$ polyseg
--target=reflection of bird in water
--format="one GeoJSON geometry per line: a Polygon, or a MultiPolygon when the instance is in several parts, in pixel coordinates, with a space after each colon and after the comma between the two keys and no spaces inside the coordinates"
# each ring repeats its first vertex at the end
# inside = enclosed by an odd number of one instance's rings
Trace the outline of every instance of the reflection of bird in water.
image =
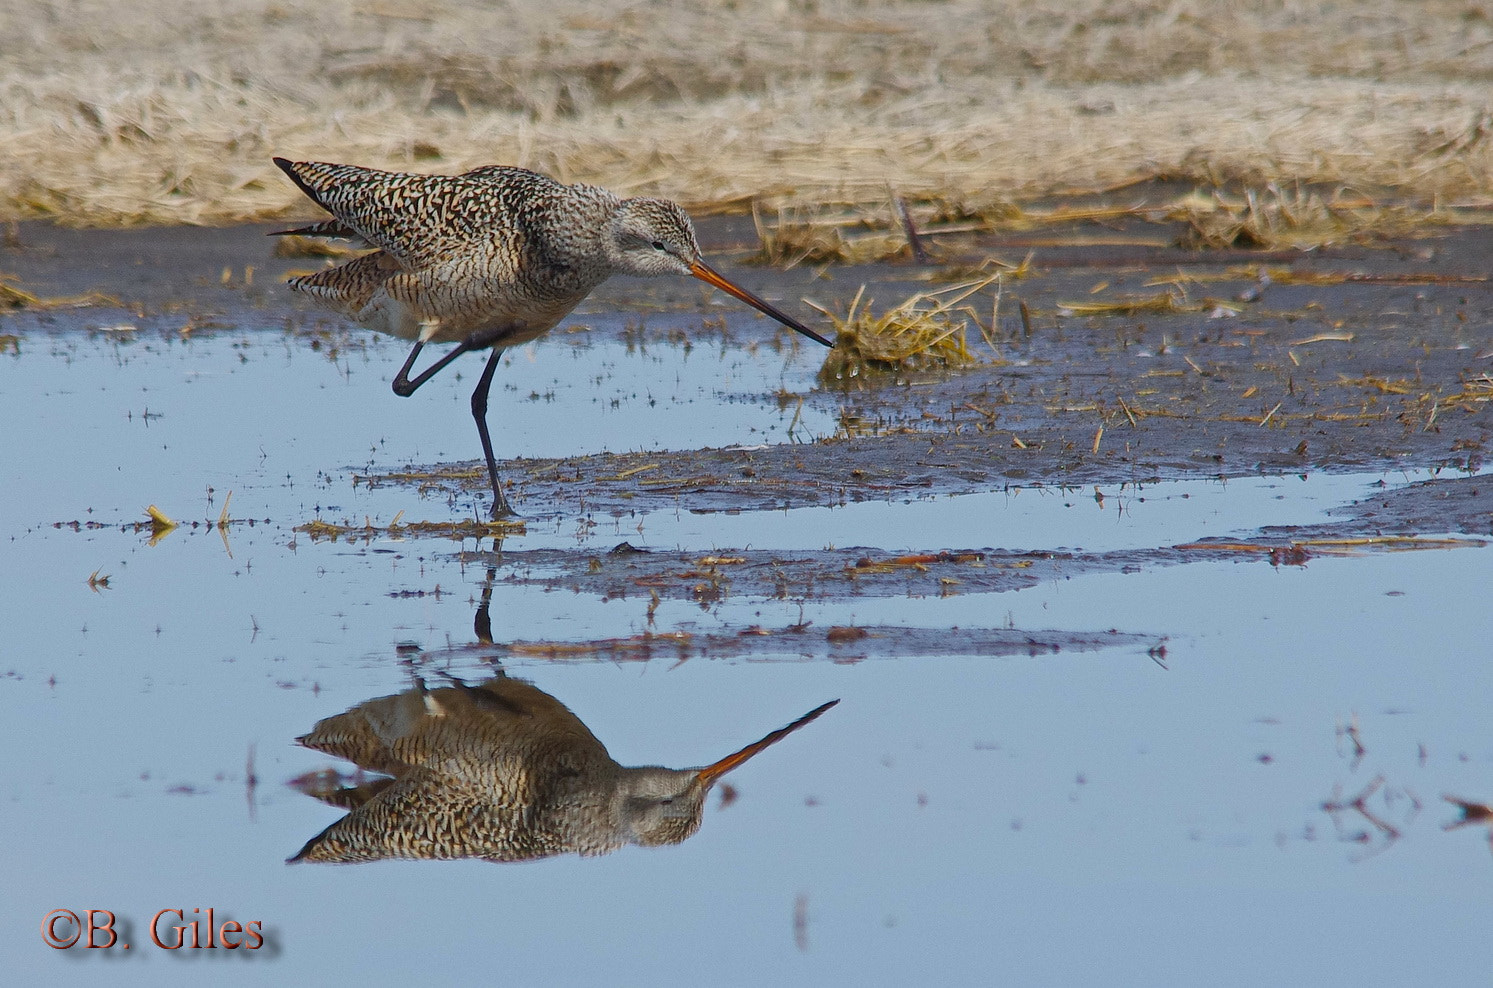
{"type": "Polygon", "coordinates": [[[352,811],[308,842],[290,861],[357,862],[389,858],[523,860],[565,853],[606,854],[627,844],[656,845],[682,842],[699,829],[705,796],[723,774],[821,715],[839,701],[831,701],[749,746],[703,768],[623,767],[565,705],[526,681],[499,676],[474,687],[455,679],[452,686],[428,691],[422,684],[400,694],[369,700],[342,714],[322,720],[299,743],[386,775],[360,786],[315,796],[352,811]]]}
{"type": "Polygon", "coordinates": [[[414,340],[414,346],[392,385],[396,394],[407,397],[461,353],[489,348],[493,351],[470,399],[494,492],[493,518],[512,514],[500,485],[486,421],[487,395],[503,349],[533,340],[550,330],[589,293],[613,275],[690,275],[721,289],[826,347],[833,343],[720,275],[703,261],[690,219],[676,203],[653,198],[621,198],[599,187],[565,184],[519,167],[487,166],[455,176],[429,176],[275,158],[275,163],[333,219],[284,233],[357,238],[378,249],[374,252],[312,275],[291,279],[290,287],[320,300],[370,328],[414,340]],[[412,379],[407,376],[425,343],[454,343],[457,347],[412,379]]]}

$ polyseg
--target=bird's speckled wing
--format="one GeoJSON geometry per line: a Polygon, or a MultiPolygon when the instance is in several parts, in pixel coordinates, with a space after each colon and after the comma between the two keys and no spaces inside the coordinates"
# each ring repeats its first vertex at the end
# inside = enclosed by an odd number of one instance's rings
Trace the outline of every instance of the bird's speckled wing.
{"type": "Polygon", "coordinates": [[[524,169],[491,165],[457,176],[411,174],[321,162],[294,162],[276,157],[275,162],[311,199],[334,216],[335,223],[385,251],[408,271],[446,262],[457,256],[517,257],[525,251],[525,218],[566,187],[552,179],[524,169]]]}
{"type": "Polygon", "coordinates": [[[402,270],[396,261],[386,252],[380,250],[355,258],[340,265],[291,279],[289,283],[293,289],[321,300],[326,304],[355,318],[368,306],[380,289],[385,287],[392,276],[402,270]]]}
{"type": "Polygon", "coordinates": [[[524,680],[499,676],[478,686],[461,685],[433,690],[415,689],[362,702],[344,713],[320,720],[309,734],[297,739],[302,745],[347,760],[369,770],[397,775],[413,767],[432,768],[454,777],[479,776],[501,760],[536,752],[568,752],[578,759],[599,762],[609,760],[605,747],[561,702],[524,680]]]}

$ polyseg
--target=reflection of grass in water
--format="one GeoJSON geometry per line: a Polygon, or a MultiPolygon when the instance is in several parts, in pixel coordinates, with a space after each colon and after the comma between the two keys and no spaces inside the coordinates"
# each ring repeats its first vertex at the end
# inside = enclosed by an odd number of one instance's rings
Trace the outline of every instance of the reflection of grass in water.
{"type": "Polygon", "coordinates": [[[296,527],[295,532],[306,534],[314,541],[350,542],[389,538],[446,538],[460,541],[469,538],[498,537],[523,532],[526,526],[520,521],[484,521],[473,519],[455,519],[437,522],[427,521],[402,522],[399,515],[385,526],[366,520],[361,524],[349,522],[338,523],[317,519],[296,527]]]}
{"type": "Polygon", "coordinates": [[[1042,0],[911,2],[740,4],[733,10],[676,0],[639,5],[613,0],[555,0],[543,5],[483,5],[437,0],[397,9],[295,0],[249,7],[224,0],[164,0],[148,5],[34,0],[1,17],[5,111],[0,117],[0,216],[51,216],[73,223],[228,222],[311,211],[267,160],[274,153],[440,172],[505,161],[634,193],[659,193],[708,207],[744,209],[751,199],[818,205],[882,203],[888,180],[911,200],[983,206],[1009,196],[1069,189],[1099,191],[1147,176],[1259,188],[1272,180],[1396,186],[1410,195],[1488,193],[1493,184],[1493,121],[1486,102],[1493,24],[1463,3],[1407,4],[1394,0],[1325,5],[1309,0],[1250,5],[1208,0],[1179,10],[1173,0],[1131,0],[1119,12],[1042,0]]]}

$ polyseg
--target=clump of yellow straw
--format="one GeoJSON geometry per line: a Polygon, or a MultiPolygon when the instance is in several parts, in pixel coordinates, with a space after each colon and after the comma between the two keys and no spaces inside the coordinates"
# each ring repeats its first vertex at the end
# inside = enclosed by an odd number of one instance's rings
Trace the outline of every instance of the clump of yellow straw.
{"type": "Polygon", "coordinates": [[[964,304],[972,296],[997,280],[992,277],[935,291],[915,294],[877,316],[863,284],[843,318],[811,302],[835,324],[837,339],[818,375],[822,382],[841,385],[870,375],[962,367],[976,362],[967,345],[967,328],[972,321],[989,343],[989,334],[972,307],[964,304]]]}

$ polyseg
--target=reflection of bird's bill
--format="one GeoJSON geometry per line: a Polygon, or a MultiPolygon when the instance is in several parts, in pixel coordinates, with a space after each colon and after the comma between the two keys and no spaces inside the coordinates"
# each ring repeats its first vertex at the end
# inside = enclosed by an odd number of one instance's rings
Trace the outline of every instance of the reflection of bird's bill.
{"type": "Polygon", "coordinates": [[[696,261],[691,265],[690,272],[693,276],[724,291],[738,299],[750,305],[786,326],[827,347],[833,347],[833,343],[821,335],[813,331],[768,303],[730,281],[702,261],[696,261]]]}
{"type": "Polygon", "coordinates": [[[790,724],[771,733],[754,743],[698,771],[696,779],[698,785],[707,788],[711,785],[722,775],[737,767],[763,750],[812,721],[839,702],[838,698],[825,703],[790,724]]]}

